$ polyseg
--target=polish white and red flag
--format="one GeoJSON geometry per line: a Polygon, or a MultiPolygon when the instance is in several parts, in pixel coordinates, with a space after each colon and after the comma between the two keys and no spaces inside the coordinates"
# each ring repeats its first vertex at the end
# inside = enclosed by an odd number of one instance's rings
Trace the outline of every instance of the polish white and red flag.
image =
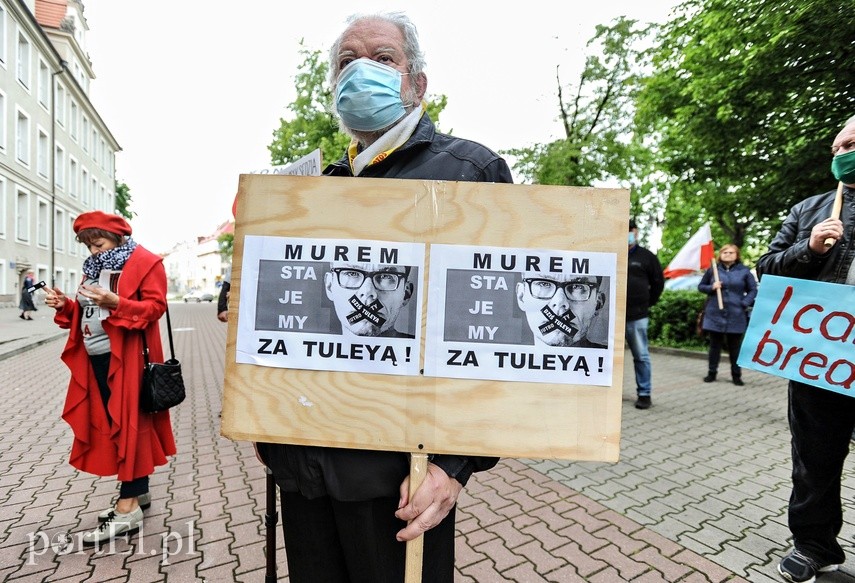
{"type": "Polygon", "coordinates": [[[673,278],[709,268],[714,257],[714,247],[709,223],[705,223],[699,229],[678,252],[663,272],[665,278],[673,278]]]}

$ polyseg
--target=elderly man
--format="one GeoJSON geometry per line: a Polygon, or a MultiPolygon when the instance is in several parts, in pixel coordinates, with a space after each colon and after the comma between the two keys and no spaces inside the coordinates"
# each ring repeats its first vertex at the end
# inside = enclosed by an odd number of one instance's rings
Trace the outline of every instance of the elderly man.
{"type": "MultiPolygon", "coordinates": [[[[402,453],[269,444],[258,444],[259,455],[272,470],[282,495],[283,527],[291,583],[318,582],[403,582],[405,559],[405,542],[425,533],[422,582],[452,582],[454,577],[454,520],[457,497],[473,472],[491,468],[498,459],[449,455],[432,455],[424,481],[412,497],[408,496],[409,454],[402,453]]],[[[342,159],[323,170],[329,176],[489,182],[513,182],[507,163],[492,151],[478,143],[438,133],[426,113],[423,101],[427,86],[424,59],[414,24],[402,13],[351,16],[346,28],[331,47],[330,70],[335,107],[342,129],[354,139],[342,159]]]]}
{"type": "MultiPolygon", "coordinates": [[[[791,380],[789,384],[789,403],[788,416],[791,435],[792,485],[787,521],[793,536],[794,550],[781,561],[777,569],[786,580],[797,582],[814,581],[817,574],[836,570],[845,560],[844,552],[837,539],[842,525],[841,476],[855,424],[855,399],[791,380]]],[[[779,232],[757,264],[757,272],[761,277],[768,274],[855,286],[855,243],[852,238],[855,219],[855,120],[852,116],[833,141],[831,171],[839,182],[843,203],[840,218],[832,216],[836,190],[810,197],[792,207],[779,232]],[[826,248],[827,239],[835,243],[826,248]]]]}
{"type": "Polygon", "coordinates": [[[588,335],[591,325],[605,303],[605,295],[600,289],[601,277],[572,274],[553,274],[527,273],[521,282],[516,285],[517,304],[525,313],[529,325],[536,340],[550,346],[569,347],[599,348],[606,349],[607,345],[590,341],[588,335]]]}

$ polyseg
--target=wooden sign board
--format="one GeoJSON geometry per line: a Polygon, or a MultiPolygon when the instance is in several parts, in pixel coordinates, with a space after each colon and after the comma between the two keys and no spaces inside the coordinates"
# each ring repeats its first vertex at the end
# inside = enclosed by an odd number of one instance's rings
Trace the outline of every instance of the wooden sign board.
{"type": "MultiPolygon", "coordinates": [[[[465,182],[241,175],[232,272],[221,433],[230,439],[393,451],[607,461],[618,460],[623,376],[625,289],[627,257],[626,237],[630,198],[626,190],[465,182]],[[258,282],[241,279],[258,267],[256,258],[243,264],[258,242],[287,240],[393,241],[424,246],[424,263],[417,273],[422,285],[419,300],[415,355],[419,358],[414,374],[287,368],[238,362],[239,335],[255,326],[247,315],[253,311],[263,289],[258,282]],[[443,367],[448,359],[432,342],[428,298],[442,295],[430,281],[432,250],[445,249],[444,262],[455,262],[455,245],[464,250],[512,249],[543,258],[558,251],[585,255],[610,261],[614,271],[607,281],[606,306],[598,305],[608,316],[607,350],[554,349],[558,353],[588,354],[588,364],[599,360],[592,373],[607,371],[608,385],[587,384],[586,369],[556,374],[554,364],[565,357],[539,360],[533,368],[543,368],[545,377],[529,374],[519,379],[453,378],[445,375],[458,369],[443,367]],[[606,363],[590,354],[610,355],[606,363]],[[435,356],[425,364],[426,353],[435,356]]],[[[502,289],[513,296],[515,283],[502,289]]],[[[490,374],[506,374],[495,367],[490,374]]]]}

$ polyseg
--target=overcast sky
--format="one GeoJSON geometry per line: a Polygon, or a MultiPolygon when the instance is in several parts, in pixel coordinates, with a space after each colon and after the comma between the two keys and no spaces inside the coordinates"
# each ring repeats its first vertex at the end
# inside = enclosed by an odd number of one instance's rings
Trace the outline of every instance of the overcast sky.
{"type": "MultiPolygon", "coordinates": [[[[96,76],[89,95],[123,150],[117,154],[117,178],[130,186],[136,216],[132,222],[136,240],[156,252],[166,252],[176,243],[209,235],[230,216],[239,174],[270,166],[268,147],[288,104],[294,100],[293,79],[301,60],[298,53],[301,38],[308,49],[326,53],[350,13],[401,8],[389,3],[367,1],[356,3],[331,0],[319,4],[253,0],[224,4],[191,0],[153,0],[132,3],[103,0],[86,0],[84,13],[88,21],[87,48],[96,76]]],[[[584,61],[586,42],[593,36],[595,24],[607,24],[621,14],[644,22],[665,21],[676,0],[611,0],[603,2],[522,2],[514,9],[500,9],[495,2],[434,0],[415,4],[405,10],[418,27],[427,62],[428,94],[448,96],[448,105],[441,117],[442,128],[499,150],[528,146],[558,138],[562,131],[556,120],[556,65],[565,84],[577,79],[584,61]]]]}

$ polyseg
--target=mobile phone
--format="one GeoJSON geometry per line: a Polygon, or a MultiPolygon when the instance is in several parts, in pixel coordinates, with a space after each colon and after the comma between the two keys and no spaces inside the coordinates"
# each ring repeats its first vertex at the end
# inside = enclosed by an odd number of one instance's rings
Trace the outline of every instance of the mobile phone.
{"type": "Polygon", "coordinates": [[[39,282],[29,287],[28,287],[26,291],[31,294],[40,289],[41,289],[48,286],[47,285],[45,281],[39,281],[39,282]]]}

